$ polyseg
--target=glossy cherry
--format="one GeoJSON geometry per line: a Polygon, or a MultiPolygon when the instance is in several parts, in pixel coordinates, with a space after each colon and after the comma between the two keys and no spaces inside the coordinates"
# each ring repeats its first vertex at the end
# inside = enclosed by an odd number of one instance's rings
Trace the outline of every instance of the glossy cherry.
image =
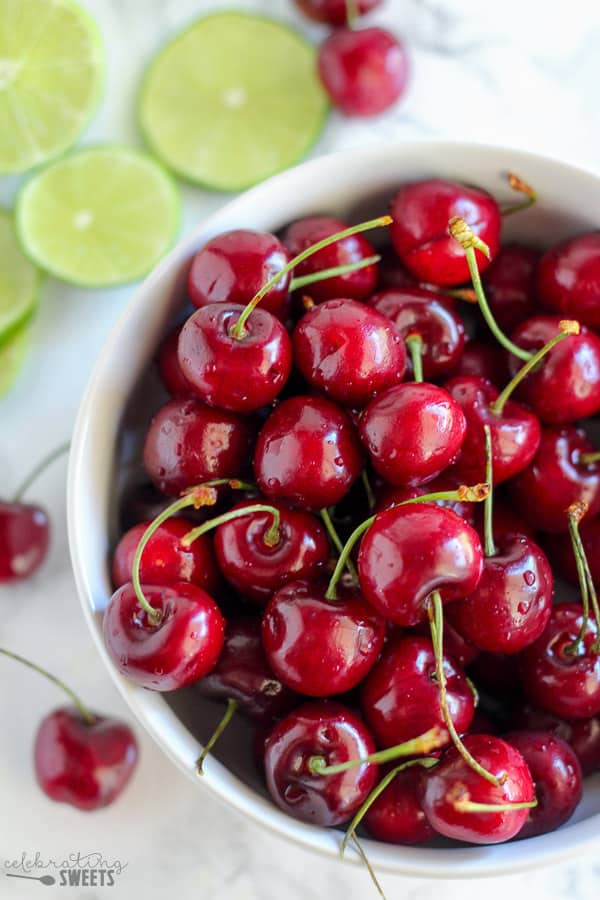
{"type": "Polygon", "coordinates": [[[562,241],[547,251],[542,258],[537,273],[537,291],[542,304],[565,318],[573,318],[592,328],[598,329],[600,325],[600,311],[598,307],[598,297],[600,293],[600,232],[592,232],[562,241]]]}
{"type": "Polygon", "coordinates": [[[366,813],[362,821],[367,831],[376,839],[389,843],[408,845],[420,844],[435,838],[435,832],[429,824],[421,806],[418,795],[418,787],[421,771],[420,766],[411,766],[397,773],[391,782],[374,801],[366,813]]]}
{"type": "MultiPolygon", "coordinates": [[[[346,0],[295,0],[296,5],[310,18],[316,21],[334,26],[346,25],[348,10],[346,0]]],[[[361,16],[380,6],[383,0],[357,0],[355,6],[357,15],[361,16]]]]}
{"type": "Polygon", "coordinates": [[[566,720],[540,710],[528,703],[522,702],[511,709],[511,728],[530,731],[541,730],[549,731],[557,735],[570,745],[578,758],[583,774],[588,775],[600,769],[600,716],[593,717],[588,719],[566,720]]]}
{"type": "Polygon", "coordinates": [[[113,595],[105,613],[103,627],[106,646],[116,668],[124,675],[139,685],[156,691],[172,691],[206,676],[216,664],[224,642],[225,621],[213,599],[201,588],[184,581],[170,586],[144,586],[143,590],[147,601],[162,616],[157,624],[151,622],[148,613],[140,607],[137,597],[131,584],[122,585],[113,595]]]}
{"type": "Polygon", "coordinates": [[[114,718],[95,715],[93,723],[86,722],[77,708],[73,706],[60,707],[44,717],[37,731],[34,748],[34,763],[37,782],[45,794],[54,801],[67,803],[83,811],[92,811],[109,805],[118,797],[129,781],[137,764],[138,750],[135,736],[127,724],[114,718]]]}
{"type": "MultiPolygon", "coordinates": [[[[448,224],[451,218],[458,216],[465,220],[479,238],[489,246],[492,258],[497,254],[499,247],[501,219],[499,207],[493,197],[484,191],[454,182],[436,178],[405,184],[392,200],[391,211],[394,221],[391,227],[392,241],[401,261],[417,280],[440,286],[456,286],[470,281],[468,265],[461,245],[449,235],[448,224]]],[[[489,260],[477,249],[476,256],[480,272],[486,268],[489,260]]]]}
{"type": "Polygon", "coordinates": [[[190,385],[183,374],[179,362],[177,350],[181,326],[176,326],[164,339],[160,345],[156,357],[156,362],[162,382],[168,393],[173,397],[185,397],[191,395],[190,385]]]}
{"type": "Polygon", "coordinates": [[[266,742],[265,753],[265,773],[268,790],[276,804],[294,818],[321,826],[334,826],[347,821],[360,807],[374,786],[377,779],[377,765],[365,763],[338,774],[330,775],[315,774],[309,767],[309,761],[313,756],[323,757],[327,764],[336,764],[368,756],[376,750],[369,731],[357,715],[338,703],[322,701],[307,704],[294,711],[275,726],[266,742]]]}
{"type": "MultiPolygon", "coordinates": [[[[579,583],[575,558],[571,541],[566,533],[546,535],[544,545],[546,550],[553,563],[563,577],[575,585],[579,583]]],[[[580,535],[587,558],[594,583],[600,585],[600,517],[597,515],[590,519],[586,516],[579,526],[580,535]]]]}
{"type": "Polygon", "coordinates": [[[465,345],[463,352],[451,376],[476,376],[491,382],[500,392],[509,380],[508,369],[506,355],[498,345],[485,343],[477,340],[469,340],[465,345]]]}
{"type": "MultiPolygon", "coordinates": [[[[541,255],[538,251],[521,244],[512,243],[503,245],[498,254],[492,259],[483,276],[483,282],[487,299],[495,319],[502,330],[508,333],[516,326],[536,313],[536,293],[535,284],[536,270],[541,255]]],[[[568,318],[578,318],[574,315],[568,318]]]]}
{"type": "Polygon", "coordinates": [[[39,568],[45,560],[49,546],[50,526],[47,514],[40,506],[16,502],[0,502],[0,584],[24,580],[32,576],[39,568]]]}
{"type": "Polygon", "coordinates": [[[309,384],[325,393],[334,401],[352,408],[363,408],[377,393],[402,381],[406,368],[406,355],[402,334],[386,316],[357,301],[345,299],[337,299],[324,302],[307,311],[295,328],[292,339],[295,364],[309,384]]]}

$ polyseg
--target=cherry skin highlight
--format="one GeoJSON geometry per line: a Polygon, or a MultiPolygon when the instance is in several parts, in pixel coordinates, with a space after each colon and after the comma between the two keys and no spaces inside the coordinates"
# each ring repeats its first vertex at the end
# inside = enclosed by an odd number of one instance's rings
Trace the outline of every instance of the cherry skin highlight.
{"type": "MultiPolygon", "coordinates": [[[[316,21],[334,26],[346,25],[348,12],[345,0],[295,0],[296,4],[306,16],[316,21]]],[[[357,15],[361,16],[381,5],[382,0],[357,0],[356,5],[357,15]]]]}
{"type": "MultiPolygon", "coordinates": [[[[535,285],[536,271],[540,257],[540,252],[520,244],[505,244],[486,269],[483,278],[483,282],[487,299],[495,319],[502,330],[508,332],[536,313],[536,292],[535,285]]],[[[575,315],[568,318],[577,318],[575,315]]]]}
{"type": "Polygon", "coordinates": [[[375,838],[384,842],[405,845],[417,845],[433,839],[435,834],[424,813],[418,798],[418,785],[421,774],[421,767],[413,766],[397,773],[391,782],[370,806],[363,819],[364,828],[375,838]]]}
{"type": "Polygon", "coordinates": [[[600,296],[600,233],[594,232],[577,236],[561,242],[550,249],[543,255],[537,273],[537,290],[541,303],[547,308],[560,314],[562,318],[573,318],[590,327],[596,329],[600,328],[600,311],[598,307],[598,296],[600,296]]]}
{"type": "Polygon", "coordinates": [[[11,583],[27,579],[35,573],[45,560],[49,546],[50,526],[47,514],[42,508],[36,505],[0,501],[0,584],[11,583]]]}

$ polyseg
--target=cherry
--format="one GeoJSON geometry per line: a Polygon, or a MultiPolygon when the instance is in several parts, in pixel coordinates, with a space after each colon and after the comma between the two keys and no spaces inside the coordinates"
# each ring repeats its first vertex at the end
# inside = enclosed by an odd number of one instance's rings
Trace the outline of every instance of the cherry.
{"type": "Polygon", "coordinates": [[[600,314],[597,301],[600,290],[600,233],[592,232],[562,241],[547,251],[542,258],[537,273],[537,290],[540,300],[544,306],[564,316],[575,318],[592,328],[600,328],[600,314]]]}
{"type": "MultiPolygon", "coordinates": [[[[441,730],[449,743],[450,737],[446,731],[439,696],[439,687],[436,681],[436,664],[433,645],[428,638],[408,636],[394,639],[388,643],[380,659],[365,679],[361,687],[360,702],[363,715],[379,746],[390,747],[402,743],[435,727],[441,730]]],[[[475,704],[473,693],[464,674],[450,657],[444,656],[444,670],[446,675],[448,707],[457,732],[468,731],[474,714],[475,704]]]]}
{"type": "MultiPolygon", "coordinates": [[[[406,501],[426,494],[456,490],[461,486],[460,482],[446,470],[442,475],[424,485],[420,485],[406,488],[387,486],[380,491],[380,495],[375,505],[374,512],[381,512],[406,501]]],[[[475,522],[475,503],[459,499],[451,500],[441,499],[434,501],[436,505],[450,509],[472,526],[475,522]]]]}
{"type": "Polygon", "coordinates": [[[316,825],[333,826],[346,822],[359,808],[377,781],[377,766],[370,763],[364,763],[337,774],[319,775],[308,765],[312,757],[323,758],[328,765],[362,758],[374,752],[375,748],[372,737],[359,717],[340,704],[326,701],[306,704],[294,711],[275,726],[266,742],[265,753],[265,773],[268,790],[277,805],[293,817],[316,825]]]}
{"type": "MultiPolygon", "coordinates": [[[[449,621],[444,621],[443,642],[444,656],[449,658],[463,667],[471,664],[478,657],[480,650],[460,635],[449,621]]],[[[430,624],[423,622],[415,626],[412,633],[424,637],[429,638],[430,634],[430,624]]]]}
{"type": "Polygon", "coordinates": [[[379,248],[380,259],[378,270],[378,291],[397,290],[401,291],[405,288],[419,288],[419,284],[401,263],[393,247],[390,245],[379,248]]]}
{"type": "MultiPolygon", "coordinates": [[[[143,551],[140,567],[140,579],[143,583],[166,586],[185,581],[196,585],[211,593],[217,590],[220,584],[220,575],[216,563],[210,539],[204,535],[187,548],[180,540],[192,529],[189,521],[174,518],[163,522],[151,536],[143,551]]],[[[112,563],[112,578],[115,588],[132,581],[134,557],[141,539],[152,521],[146,521],[136,525],[123,535],[114,553],[112,563]]]]}
{"type": "MultiPolygon", "coordinates": [[[[268,601],[272,594],[290,581],[303,580],[314,581],[323,570],[329,556],[329,543],[321,523],[310,513],[291,510],[280,504],[273,503],[280,513],[279,528],[279,541],[273,546],[265,541],[265,536],[272,523],[272,516],[267,512],[256,512],[246,517],[233,519],[219,526],[215,534],[215,549],[220,569],[227,581],[246,598],[263,605],[268,601]]],[[[234,505],[233,510],[241,509],[252,504],[251,500],[234,505]]]]}
{"type": "Polygon", "coordinates": [[[506,741],[520,752],[527,764],[534,782],[537,806],[529,811],[527,819],[518,834],[518,838],[526,838],[553,831],[569,819],[573,813],[581,798],[582,788],[582,774],[580,764],[572,748],[561,738],[549,731],[512,731],[505,736],[506,741]]]}
{"type": "MultiPolygon", "coordinates": [[[[491,310],[499,326],[507,332],[536,313],[535,275],[540,256],[539,252],[529,247],[515,243],[504,245],[488,266],[483,276],[483,282],[491,310]]],[[[578,318],[575,314],[572,318],[578,318]]]]}
{"type": "Polygon", "coordinates": [[[406,367],[406,355],[402,335],[386,316],[356,301],[345,299],[328,300],[308,310],[297,325],[293,334],[294,362],[309,384],[325,393],[333,400],[348,407],[362,408],[379,392],[402,381],[406,367]]]}
{"type": "Polygon", "coordinates": [[[515,729],[522,729],[530,731],[543,730],[552,732],[565,741],[571,746],[577,757],[584,775],[588,775],[600,768],[600,717],[596,716],[588,719],[566,720],[550,714],[536,708],[525,702],[522,702],[511,710],[511,727],[515,729]]]}
{"type": "MultiPolygon", "coordinates": [[[[528,538],[535,543],[537,539],[535,529],[515,511],[513,506],[507,500],[494,495],[493,528],[495,537],[499,540],[521,536],[528,538]]],[[[476,528],[482,537],[484,532],[483,511],[478,506],[475,510],[476,528]]],[[[553,556],[551,562],[555,562],[553,556]]]]}
{"type": "Polygon", "coordinates": [[[305,695],[315,697],[324,697],[347,692],[359,684],[375,663],[383,645],[386,629],[384,622],[355,591],[338,592],[336,601],[326,600],[324,588],[307,582],[298,581],[288,583],[273,596],[265,610],[262,623],[262,639],[269,665],[285,685],[305,695]]]}
{"type": "Polygon", "coordinates": [[[104,616],[104,637],[107,649],[117,669],[135,683],[152,690],[169,691],[177,689],[204,677],[215,666],[223,645],[225,622],[214,600],[200,588],[184,581],[170,586],[145,586],[143,592],[147,604],[155,611],[153,616],[141,606],[132,584],[123,585],[113,594],[104,616]]]}
{"type": "Polygon", "coordinates": [[[431,840],[436,835],[424,813],[418,797],[418,787],[420,775],[420,767],[410,766],[397,773],[391,782],[373,802],[364,815],[363,823],[368,832],[378,840],[396,844],[415,845],[431,840]]]}
{"type": "Polygon", "coordinates": [[[404,338],[417,333],[422,339],[421,354],[424,379],[434,379],[454,369],[458,364],[463,352],[464,342],[464,324],[446,300],[439,295],[418,287],[407,287],[402,289],[383,291],[374,295],[369,301],[370,305],[392,320],[404,338]]]}
{"type": "MultiPolygon", "coordinates": [[[[295,0],[296,5],[310,18],[316,21],[336,26],[345,25],[348,17],[348,9],[346,0],[295,0]]],[[[383,0],[356,0],[355,5],[356,15],[361,16],[380,6],[383,0]]]]}
{"type": "MultiPolygon", "coordinates": [[[[263,285],[280,272],[290,260],[284,245],[272,234],[242,229],[223,233],[215,237],[196,253],[191,264],[188,281],[189,296],[194,306],[199,308],[216,303],[237,304],[246,305],[253,298],[263,285]]],[[[269,290],[262,301],[262,308],[281,319],[285,319],[288,312],[290,273],[282,274],[280,278],[269,290]]]]}
{"type": "Polygon", "coordinates": [[[210,478],[236,478],[246,469],[254,438],[254,429],[251,421],[231,412],[213,409],[194,399],[175,399],[161,407],[152,419],[146,435],[143,454],[145,469],[160,491],[175,497],[189,487],[210,478]]]}
{"type": "Polygon", "coordinates": [[[17,502],[0,502],[0,583],[11,583],[29,578],[39,569],[46,557],[49,544],[50,528],[47,514],[40,506],[17,502]]]}
{"type": "Polygon", "coordinates": [[[509,378],[506,357],[501,348],[494,344],[490,344],[475,340],[469,340],[466,344],[457,365],[451,374],[453,376],[475,376],[490,382],[499,390],[505,385],[509,378]]]}
{"type": "Polygon", "coordinates": [[[519,832],[529,815],[529,807],[534,803],[534,783],[527,765],[519,751],[498,737],[478,734],[468,734],[463,741],[469,751],[484,768],[494,774],[500,783],[492,785],[470,768],[455,747],[448,748],[439,763],[422,775],[419,786],[419,798],[428,821],[439,834],[458,840],[478,844],[491,844],[509,840],[519,832]],[[482,803],[483,809],[477,807],[482,803]]]}
{"type": "MultiPolygon", "coordinates": [[[[576,562],[571,542],[565,534],[550,534],[546,536],[544,546],[560,574],[573,584],[578,584],[578,576],[576,562]]],[[[582,523],[580,531],[581,537],[594,582],[600,584],[600,517],[596,516],[590,519],[586,518],[582,523]]]]}
{"type": "Polygon", "coordinates": [[[291,371],[292,351],[289,335],[279,320],[263,308],[254,309],[246,322],[242,339],[234,336],[233,330],[245,308],[240,305],[220,303],[208,305],[194,313],[183,326],[178,343],[178,357],[181,370],[193,393],[209,405],[240,413],[252,412],[272,402],[282,389],[291,371]]]}
{"type": "MultiPolygon", "coordinates": [[[[453,286],[462,284],[469,280],[469,268],[463,249],[448,232],[448,221],[458,215],[469,224],[475,233],[490,249],[492,257],[496,255],[499,248],[501,217],[497,202],[486,192],[454,182],[440,179],[429,179],[405,184],[392,200],[391,210],[394,221],[391,228],[392,242],[402,262],[417,280],[440,286],[453,286]]],[[[480,272],[487,266],[488,260],[481,251],[475,250],[480,272]]]]}
{"type": "Polygon", "coordinates": [[[35,740],[34,762],[37,781],[44,793],[54,801],[67,803],[81,810],[92,811],[109,805],[117,798],[129,781],[137,763],[138,749],[134,735],[128,725],[113,718],[93,714],[93,721],[86,721],[76,707],[66,706],[54,710],[41,721],[35,740]]]}
{"type": "Polygon", "coordinates": [[[387,30],[377,27],[354,29],[350,27],[339,27],[321,45],[318,52],[318,72],[323,86],[333,104],[345,114],[351,116],[369,117],[379,114],[395,103],[405,91],[409,76],[409,65],[406,51],[402,43],[387,30]]]}
{"type": "Polygon", "coordinates": [[[260,431],[254,457],[255,474],[260,490],[266,497],[289,502],[307,509],[320,509],[337,504],[348,491],[360,472],[363,462],[363,454],[351,421],[343,411],[329,400],[315,396],[294,396],[283,401],[273,412],[260,431]]]}
{"type": "Polygon", "coordinates": [[[444,389],[428,383],[407,383],[389,388],[371,401],[361,418],[360,435],[376,471],[391,484],[405,486],[422,484],[436,477],[456,458],[465,436],[466,421],[460,406],[444,389]]]}
{"type": "Polygon", "coordinates": [[[192,393],[189,383],[184,376],[180,366],[177,352],[179,336],[182,326],[177,326],[162,341],[157,352],[156,360],[161,380],[168,393],[173,397],[187,397],[192,393]]]}

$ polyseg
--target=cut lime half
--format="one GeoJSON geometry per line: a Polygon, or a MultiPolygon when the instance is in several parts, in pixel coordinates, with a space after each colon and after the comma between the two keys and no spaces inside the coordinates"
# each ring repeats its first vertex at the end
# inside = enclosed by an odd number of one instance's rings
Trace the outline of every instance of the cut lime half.
{"type": "Polygon", "coordinates": [[[40,274],[38,270],[23,253],[19,244],[11,214],[4,210],[0,210],[0,348],[18,331],[34,312],[40,279],[40,274]]]}
{"type": "Polygon", "coordinates": [[[278,22],[245,14],[232,12],[212,15],[198,21],[164,48],[151,64],[145,78],[140,99],[140,122],[147,141],[162,161],[184,178],[216,190],[239,191],[297,162],[317,139],[326,118],[329,103],[317,77],[315,50],[300,34],[278,22]]]}
{"type": "Polygon", "coordinates": [[[9,340],[0,346],[0,397],[7,393],[11,388],[16,380],[24,362],[29,349],[30,341],[30,327],[26,325],[20,328],[9,340]]]}
{"type": "Polygon", "coordinates": [[[23,172],[64,151],[74,143],[88,122],[100,98],[103,75],[103,50],[98,30],[90,16],[71,0],[0,0],[0,173],[23,172]]]}
{"type": "Polygon", "coordinates": [[[16,211],[17,230],[24,250],[39,266],[67,282],[88,287],[111,286],[135,280],[147,274],[171,245],[177,232],[180,216],[179,198],[173,179],[159,164],[145,155],[127,148],[107,146],[83,150],[50,165],[28,181],[19,194],[16,211]]]}

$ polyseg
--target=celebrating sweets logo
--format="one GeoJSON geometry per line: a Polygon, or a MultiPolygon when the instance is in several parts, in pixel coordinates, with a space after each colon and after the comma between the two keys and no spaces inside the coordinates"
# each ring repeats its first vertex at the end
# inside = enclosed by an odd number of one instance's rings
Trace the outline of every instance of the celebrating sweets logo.
{"type": "Polygon", "coordinates": [[[117,860],[106,860],[101,853],[95,852],[84,854],[78,851],[70,854],[62,859],[44,858],[38,850],[32,856],[24,850],[20,858],[4,861],[6,877],[36,881],[45,886],[84,887],[109,887],[114,886],[118,878],[128,866],[128,862],[117,860]],[[45,870],[42,875],[39,870],[45,870]]]}

